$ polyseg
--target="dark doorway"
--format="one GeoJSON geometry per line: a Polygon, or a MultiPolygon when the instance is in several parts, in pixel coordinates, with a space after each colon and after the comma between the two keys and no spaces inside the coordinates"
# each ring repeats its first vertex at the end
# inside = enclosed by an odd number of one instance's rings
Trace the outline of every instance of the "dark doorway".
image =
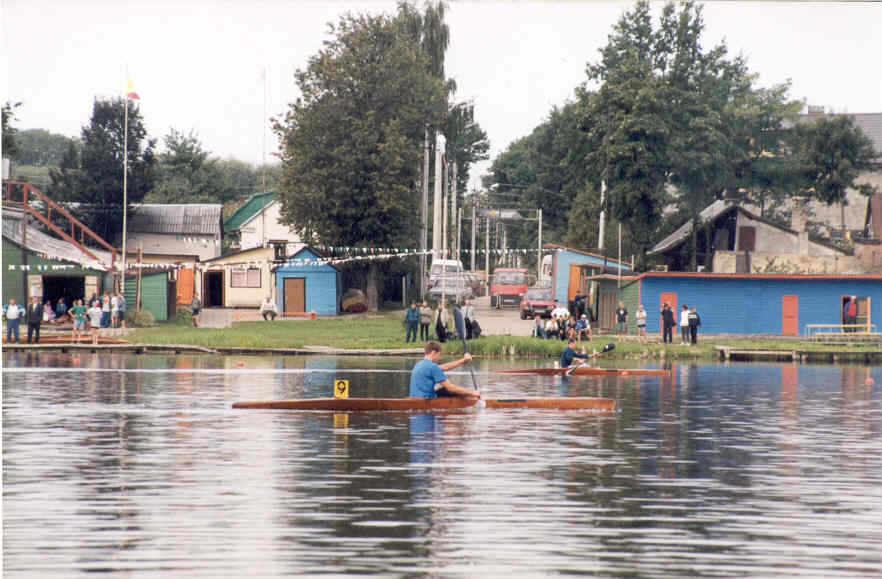
{"type": "Polygon", "coordinates": [[[51,300],[53,308],[57,305],[58,299],[63,297],[68,307],[71,307],[73,300],[85,298],[85,276],[61,276],[43,275],[43,301],[51,300]]]}
{"type": "Polygon", "coordinates": [[[203,301],[203,307],[223,307],[223,271],[209,271],[204,273],[203,301]]]}

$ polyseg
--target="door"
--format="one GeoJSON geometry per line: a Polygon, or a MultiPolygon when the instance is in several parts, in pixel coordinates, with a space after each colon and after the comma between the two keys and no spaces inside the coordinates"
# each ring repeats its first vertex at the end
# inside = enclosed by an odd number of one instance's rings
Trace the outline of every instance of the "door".
{"type": "Polygon", "coordinates": [[[782,316],[781,331],[782,335],[798,335],[798,296],[794,295],[784,295],[782,298],[782,316]]]}
{"type": "Polygon", "coordinates": [[[203,307],[223,307],[224,293],[224,271],[206,271],[204,275],[202,303],[203,307]]]}
{"type": "MultiPolygon", "coordinates": [[[[571,302],[578,293],[579,293],[581,285],[581,267],[574,265],[570,265],[569,271],[568,294],[567,300],[571,302]]],[[[563,307],[567,307],[568,304],[563,304],[563,307]]]]}
{"type": "MultiPolygon", "coordinates": [[[[660,294],[659,310],[660,312],[664,303],[668,303],[672,309],[674,315],[675,323],[674,331],[676,334],[678,321],[677,298],[677,294],[673,292],[665,292],[660,294]]],[[[663,325],[661,315],[659,316],[659,333],[663,334],[663,325]]]]}
{"type": "Polygon", "coordinates": [[[296,313],[301,313],[305,312],[305,278],[284,278],[284,315],[296,313]]]}
{"type": "Polygon", "coordinates": [[[177,271],[176,299],[177,305],[182,305],[189,306],[193,298],[194,288],[194,268],[182,268],[177,271]]]}
{"type": "Polygon", "coordinates": [[[743,226],[739,228],[739,232],[738,251],[755,251],[756,228],[752,226],[743,226]]]}

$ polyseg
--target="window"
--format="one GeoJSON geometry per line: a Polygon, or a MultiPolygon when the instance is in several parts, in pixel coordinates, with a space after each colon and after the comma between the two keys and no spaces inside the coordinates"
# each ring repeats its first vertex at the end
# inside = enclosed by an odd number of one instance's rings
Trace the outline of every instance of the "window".
{"type": "Polygon", "coordinates": [[[261,288],[261,272],[259,268],[248,268],[250,269],[231,270],[231,287],[236,288],[261,288]]]}

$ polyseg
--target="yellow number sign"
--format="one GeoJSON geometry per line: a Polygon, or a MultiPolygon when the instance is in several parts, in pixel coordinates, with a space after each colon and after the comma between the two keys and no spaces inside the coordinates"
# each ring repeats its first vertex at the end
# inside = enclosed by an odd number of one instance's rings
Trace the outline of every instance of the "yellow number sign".
{"type": "Polygon", "coordinates": [[[348,398],[349,392],[349,380],[334,380],[334,398],[348,398]]]}

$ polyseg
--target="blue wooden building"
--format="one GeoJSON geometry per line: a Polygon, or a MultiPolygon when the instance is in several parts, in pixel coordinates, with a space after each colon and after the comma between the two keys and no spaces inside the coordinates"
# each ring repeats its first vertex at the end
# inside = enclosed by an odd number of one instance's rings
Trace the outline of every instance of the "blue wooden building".
{"type": "MultiPolygon", "coordinates": [[[[858,323],[875,324],[877,332],[882,328],[882,275],[792,275],[770,274],[735,274],[651,272],[642,274],[628,284],[637,284],[637,302],[642,303],[647,311],[647,332],[660,332],[660,310],[662,303],[667,302],[673,306],[678,316],[682,305],[695,306],[702,322],[701,333],[766,334],[798,335],[806,333],[806,324],[841,324],[844,298],[857,295],[858,311],[858,323]]],[[[630,312],[635,312],[637,303],[626,303],[630,312]]]]}
{"type": "Polygon", "coordinates": [[[631,266],[627,263],[585,251],[554,244],[544,244],[544,249],[551,252],[552,258],[552,287],[554,291],[554,299],[565,306],[577,294],[587,294],[589,290],[588,281],[590,277],[603,273],[631,275],[631,266]]]}
{"type": "Polygon", "coordinates": [[[314,311],[317,315],[334,316],[338,314],[338,307],[340,300],[340,271],[335,267],[322,261],[322,256],[318,251],[309,247],[303,247],[274,269],[276,293],[276,305],[279,312],[287,314],[314,311]]]}

